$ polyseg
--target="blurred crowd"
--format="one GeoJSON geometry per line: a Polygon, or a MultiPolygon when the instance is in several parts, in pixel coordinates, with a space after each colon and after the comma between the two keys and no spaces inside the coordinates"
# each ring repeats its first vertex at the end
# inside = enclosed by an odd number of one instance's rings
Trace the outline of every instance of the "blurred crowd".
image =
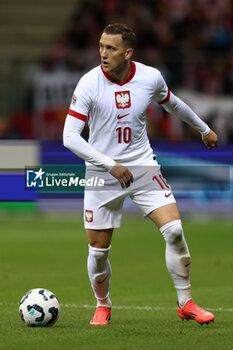
{"type": "MultiPolygon", "coordinates": [[[[69,104],[73,90],[80,76],[86,71],[99,64],[98,43],[103,28],[109,23],[118,22],[124,23],[136,30],[137,46],[134,59],[160,69],[171,89],[175,90],[180,87],[212,96],[231,96],[233,92],[233,4],[231,0],[99,0],[85,0],[77,2],[77,8],[65,29],[60,32],[49,53],[32,72],[31,102],[27,112],[34,117],[29,137],[56,137],[60,136],[65,111],[69,104]],[[34,129],[41,125],[44,117],[44,129],[36,134],[34,129]]],[[[156,138],[182,139],[197,136],[186,128],[175,125],[161,108],[156,105],[151,105],[148,111],[148,132],[151,139],[156,138]]],[[[226,117],[221,111],[217,111],[215,116],[212,112],[207,121],[216,128],[220,125],[220,131],[224,133],[224,138],[226,142],[233,140],[233,130],[232,115],[228,118],[224,131],[219,121],[226,117]]]]}
{"type": "Polygon", "coordinates": [[[170,84],[174,86],[178,85],[212,94],[233,94],[233,4],[231,0],[161,0],[157,1],[151,0],[102,0],[100,1],[85,1],[74,16],[67,31],[61,34],[53,48],[54,60],[67,60],[68,64],[73,63],[84,69],[89,69],[99,63],[98,51],[96,49],[102,29],[109,23],[118,22],[126,23],[135,30],[137,37],[137,49],[134,58],[147,64],[158,67],[164,71],[170,84]]]}

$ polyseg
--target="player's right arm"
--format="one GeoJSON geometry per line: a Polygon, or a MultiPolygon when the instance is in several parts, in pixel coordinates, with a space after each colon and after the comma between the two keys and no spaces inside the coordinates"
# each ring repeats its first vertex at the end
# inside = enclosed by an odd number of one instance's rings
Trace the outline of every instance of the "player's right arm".
{"type": "Polygon", "coordinates": [[[87,89],[85,84],[86,82],[85,80],[81,79],[75,91],[69,111],[66,118],[63,134],[63,143],[65,147],[69,149],[78,156],[91,164],[105,169],[120,182],[122,188],[128,187],[133,180],[133,176],[131,172],[125,167],[123,165],[117,164],[114,160],[98,151],[92,146],[81,136],[85,123],[87,119],[88,113],[92,105],[92,101],[91,97],[89,93],[90,89],[87,89]]]}
{"type": "Polygon", "coordinates": [[[92,84],[93,74],[94,73],[90,72],[81,78],[74,92],[68,113],[66,119],[63,134],[63,143],[65,147],[69,149],[78,156],[88,162],[96,166],[101,167],[108,171],[110,171],[116,162],[114,160],[98,151],[85,140],[81,135],[90,110],[91,110],[93,103],[93,96],[95,92],[92,84]]]}
{"type": "Polygon", "coordinates": [[[123,164],[116,163],[112,169],[110,170],[110,174],[116,178],[120,183],[122,188],[129,187],[130,185],[134,180],[132,173],[130,172],[128,168],[122,165],[123,164]]]}
{"type": "Polygon", "coordinates": [[[108,171],[112,169],[116,162],[109,157],[104,155],[96,150],[81,136],[81,134],[85,124],[85,122],[77,117],[71,116],[69,113],[73,113],[69,111],[67,116],[66,119],[63,134],[63,143],[65,147],[69,149],[78,156],[88,162],[96,166],[101,167],[108,171]]]}
{"type": "Polygon", "coordinates": [[[102,167],[106,170],[120,182],[122,188],[129,187],[131,182],[133,182],[133,176],[131,172],[126,167],[122,165],[117,163],[109,157],[104,155],[93,148],[81,135],[85,122],[68,114],[66,118],[63,135],[63,143],[65,147],[69,149],[78,156],[88,162],[96,166],[102,167]]]}

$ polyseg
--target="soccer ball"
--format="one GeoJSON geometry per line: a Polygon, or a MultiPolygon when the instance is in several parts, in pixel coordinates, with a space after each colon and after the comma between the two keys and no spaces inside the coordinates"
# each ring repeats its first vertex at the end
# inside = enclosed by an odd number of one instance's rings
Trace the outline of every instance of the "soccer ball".
{"type": "Polygon", "coordinates": [[[48,290],[41,288],[37,288],[31,290],[27,292],[25,296],[23,296],[20,302],[19,309],[20,316],[23,322],[25,322],[28,326],[35,327],[42,326],[46,327],[51,326],[56,322],[59,316],[60,312],[60,306],[59,302],[57,298],[53,293],[48,290]]]}

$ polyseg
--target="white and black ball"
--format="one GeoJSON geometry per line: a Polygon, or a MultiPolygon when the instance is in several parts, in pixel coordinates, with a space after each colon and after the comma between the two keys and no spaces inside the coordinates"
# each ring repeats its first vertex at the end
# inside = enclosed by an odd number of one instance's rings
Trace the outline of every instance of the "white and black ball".
{"type": "Polygon", "coordinates": [[[46,289],[42,288],[37,288],[29,291],[23,296],[20,302],[19,309],[20,316],[23,322],[25,322],[28,326],[35,327],[43,326],[45,327],[52,326],[57,320],[59,316],[60,312],[60,305],[58,300],[54,293],[46,289]]]}

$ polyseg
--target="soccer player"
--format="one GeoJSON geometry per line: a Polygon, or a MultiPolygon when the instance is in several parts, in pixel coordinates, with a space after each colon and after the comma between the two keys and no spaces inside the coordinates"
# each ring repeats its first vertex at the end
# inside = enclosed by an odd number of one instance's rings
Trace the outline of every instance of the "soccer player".
{"type": "Polygon", "coordinates": [[[153,99],[163,106],[168,112],[187,123],[200,132],[202,140],[208,148],[217,148],[218,136],[189,107],[169,90],[161,74],[157,69],[131,60],[135,44],[135,34],[132,29],[122,24],[115,23],[107,26],[102,33],[99,44],[99,49],[101,64],[90,71],[81,78],[75,90],[64,127],[64,146],[86,161],[87,173],[89,166],[94,167],[99,174],[110,173],[113,180],[103,192],[85,190],[84,201],[84,215],[85,227],[89,244],[88,267],[88,274],[97,302],[97,307],[90,324],[95,325],[108,325],[111,315],[111,303],[109,295],[110,278],[112,273],[111,267],[108,257],[111,246],[111,240],[114,228],[120,227],[123,202],[126,196],[130,197],[142,211],[144,215],[150,218],[160,230],[166,242],[166,252],[165,256],[167,268],[173,280],[177,292],[178,304],[178,315],[183,320],[195,319],[199,324],[208,323],[214,320],[215,316],[196,305],[192,299],[190,288],[190,254],[184,236],[179,212],[170,187],[162,176],[148,139],[146,131],[146,110],[153,99]],[[87,120],[89,125],[90,132],[88,143],[81,137],[81,133],[87,120]],[[143,178],[147,178],[144,190],[141,185],[143,178]],[[152,170],[153,174],[148,176],[148,165],[152,170]],[[153,188],[147,186],[149,182],[153,184],[153,188]],[[115,189],[117,182],[119,189],[115,189]],[[140,172],[137,171],[140,165],[140,172]]]}

